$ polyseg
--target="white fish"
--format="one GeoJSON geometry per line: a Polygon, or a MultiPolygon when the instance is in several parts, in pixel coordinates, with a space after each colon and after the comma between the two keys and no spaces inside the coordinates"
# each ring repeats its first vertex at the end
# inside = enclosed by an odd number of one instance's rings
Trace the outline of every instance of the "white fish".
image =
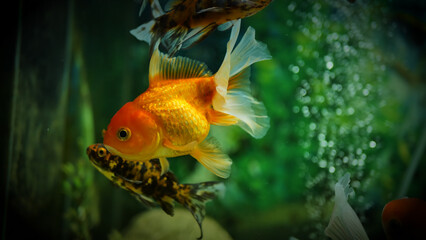
{"type": "Polygon", "coordinates": [[[350,174],[346,173],[343,177],[339,179],[335,186],[335,204],[331,218],[329,224],[325,230],[325,234],[329,237],[334,240],[367,240],[369,239],[358,217],[355,212],[349,204],[347,200],[349,194],[354,190],[349,186],[350,178],[350,174]]]}

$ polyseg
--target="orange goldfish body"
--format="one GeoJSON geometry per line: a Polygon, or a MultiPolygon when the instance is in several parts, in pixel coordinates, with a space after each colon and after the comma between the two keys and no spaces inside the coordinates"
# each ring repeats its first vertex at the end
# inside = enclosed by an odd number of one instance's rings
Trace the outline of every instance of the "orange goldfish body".
{"type": "MultiPolygon", "coordinates": [[[[156,42],[159,38],[168,50],[168,55],[174,55],[181,47],[186,48],[200,41],[217,28],[220,30],[225,30],[232,26],[231,21],[251,16],[255,14],[267,6],[273,0],[225,0],[221,1],[213,0],[177,0],[172,3],[169,12],[168,10],[165,14],[157,0],[149,0],[151,6],[154,19],[130,31],[137,39],[147,42],[150,46],[151,53],[156,42]]],[[[146,0],[141,5],[146,6],[146,0]]]]}
{"type": "Polygon", "coordinates": [[[426,203],[424,200],[413,198],[404,198],[391,201],[384,208],[382,214],[382,221],[383,227],[387,237],[389,240],[404,239],[416,240],[419,239],[426,239],[426,203]]]}
{"type": "Polygon", "coordinates": [[[159,52],[157,42],[149,65],[149,88],[132,102],[127,103],[113,116],[104,134],[104,143],[110,152],[129,160],[140,161],[144,162],[154,158],[160,158],[163,173],[168,171],[168,162],[166,158],[184,155],[191,155],[217,176],[225,178],[229,176],[232,162],[228,156],[220,151],[215,140],[207,137],[211,124],[228,126],[236,124],[256,138],[260,138],[265,135],[269,127],[269,122],[264,105],[253,98],[250,94],[249,78],[250,72],[248,67],[256,62],[271,58],[265,44],[256,41],[254,37],[255,33],[252,28],[248,28],[238,45],[234,48],[238,36],[240,25],[240,19],[234,25],[223,62],[217,73],[212,75],[205,64],[187,58],[179,57],[171,58],[159,52]]]}

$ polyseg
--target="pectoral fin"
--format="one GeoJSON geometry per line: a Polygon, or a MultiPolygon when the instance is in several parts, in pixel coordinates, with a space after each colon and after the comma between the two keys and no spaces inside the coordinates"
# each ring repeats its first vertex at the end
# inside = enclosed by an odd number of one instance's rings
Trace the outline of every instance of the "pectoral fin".
{"type": "Polygon", "coordinates": [[[132,193],[132,194],[136,199],[147,207],[151,208],[156,206],[156,204],[154,200],[145,196],[141,194],[132,193]]]}
{"type": "Polygon", "coordinates": [[[234,21],[229,21],[222,24],[218,26],[218,30],[221,31],[225,31],[232,27],[236,22],[236,20],[232,20],[234,21]]]}
{"type": "Polygon", "coordinates": [[[231,166],[232,162],[228,155],[221,152],[214,138],[209,138],[198,144],[196,148],[189,154],[196,159],[205,167],[210,171],[216,175],[222,178],[228,178],[230,174],[231,170],[231,166]]]}
{"type": "Polygon", "coordinates": [[[217,28],[217,25],[215,24],[209,24],[209,25],[191,30],[185,37],[182,43],[182,48],[187,48],[201,41],[206,38],[209,34],[217,28]]]}
{"type": "Polygon", "coordinates": [[[168,158],[160,157],[159,159],[161,167],[161,176],[167,172],[169,171],[169,163],[167,159],[168,158]]]}

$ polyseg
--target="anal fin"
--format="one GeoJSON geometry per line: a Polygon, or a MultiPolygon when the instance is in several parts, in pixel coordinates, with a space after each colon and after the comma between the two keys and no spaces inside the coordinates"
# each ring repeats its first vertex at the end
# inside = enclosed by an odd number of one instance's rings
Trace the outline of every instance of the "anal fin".
{"type": "Polygon", "coordinates": [[[205,167],[210,171],[216,175],[222,178],[228,178],[230,174],[232,162],[228,155],[220,151],[219,147],[214,138],[209,138],[198,144],[196,148],[189,154],[196,159],[205,167]]]}
{"type": "Polygon", "coordinates": [[[167,196],[165,196],[157,201],[159,202],[159,203],[163,211],[167,214],[171,216],[174,216],[174,201],[171,197],[167,196]]]}

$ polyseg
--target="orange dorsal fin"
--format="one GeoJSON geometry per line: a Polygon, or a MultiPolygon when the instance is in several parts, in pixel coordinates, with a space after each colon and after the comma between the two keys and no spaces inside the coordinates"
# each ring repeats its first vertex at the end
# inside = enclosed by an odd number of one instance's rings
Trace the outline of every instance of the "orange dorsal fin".
{"type": "Polygon", "coordinates": [[[149,69],[149,80],[150,84],[160,81],[165,80],[171,80],[193,78],[211,76],[211,73],[208,68],[207,65],[201,62],[184,57],[175,57],[171,58],[166,54],[161,53],[158,48],[159,42],[157,42],[154,48],[153,54],[151,58],[149,69]]]}

